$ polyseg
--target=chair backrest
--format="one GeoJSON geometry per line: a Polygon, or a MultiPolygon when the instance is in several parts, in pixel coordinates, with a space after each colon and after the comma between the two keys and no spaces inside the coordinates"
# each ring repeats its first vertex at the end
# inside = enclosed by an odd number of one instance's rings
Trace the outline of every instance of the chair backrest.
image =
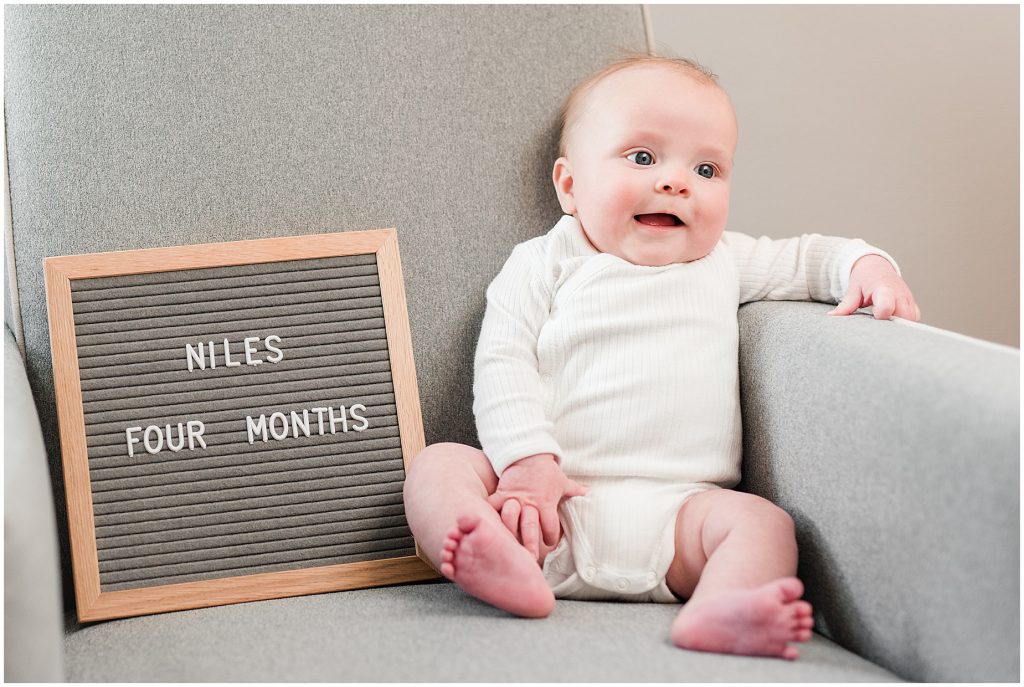
{"type": "Polygon", "coordinates": [[[572,83],[621,52],[647,49],[641,6],[27,6],[5,7],[6,56],[5,105],[12,226],[7,268],[15,270],[17,289],[4,311],[23,348],[50,455],[69,603],[69,560],[42,265],[47,256],[387,227],[398,230],[427,443],[445,440],[476,443],[471,407],[472,354],[482,314],[485,289],[515,244],[545,232],[561,214],[550,181],[559,108],[572,83]]]}

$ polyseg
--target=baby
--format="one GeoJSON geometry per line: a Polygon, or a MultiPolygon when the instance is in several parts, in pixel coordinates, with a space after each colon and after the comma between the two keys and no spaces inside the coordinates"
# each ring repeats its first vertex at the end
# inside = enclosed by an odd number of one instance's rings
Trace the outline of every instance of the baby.
{"type": "Polygon", "coordinates": [[[889,256],[861,241],[810,235],[778,241],[725,231],[738,127],[730,99],[708,72],[686,60],[638,56],[611,65],[580,84],[568,97],[553,182],[565,216],[545,235],[517,245],[490,289],[475,360],[474,407],[482,450],[455,444],[430,445],[412,461],[405,485],[406,514],[418,544],[438,569],[472,596],[519,616],[544,617],[553,610],[555,598],[668,602],[685,601],[669,632],[673,643],[687,649],[795,659],[813,624],[811,606],[801,598],[793,520],[763,498],[732,490],[741,474],[737,307],[757,299],[817,300],[839,304],[830,314],[848,314],[872,304],[874,317],[920,319],[919,309],[889,256]]]}

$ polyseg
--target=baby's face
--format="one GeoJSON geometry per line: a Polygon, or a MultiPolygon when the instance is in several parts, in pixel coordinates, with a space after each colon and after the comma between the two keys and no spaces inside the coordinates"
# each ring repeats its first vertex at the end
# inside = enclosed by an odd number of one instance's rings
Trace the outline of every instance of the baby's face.
{"type": "Polygon", "coordinates": [[[725,228],[728,214],[732,162],[737,140],[737,125],[729,97],[717,86],[704,84],[672,67],[644,65],[621,70],[600,81],[586,97],[575,125],[569,130],[565,156],[556,161],[553,176],[562,210],[575,216],[594,247],[638,265],[658,266],[701,259],[713,249],[725,228]]]}

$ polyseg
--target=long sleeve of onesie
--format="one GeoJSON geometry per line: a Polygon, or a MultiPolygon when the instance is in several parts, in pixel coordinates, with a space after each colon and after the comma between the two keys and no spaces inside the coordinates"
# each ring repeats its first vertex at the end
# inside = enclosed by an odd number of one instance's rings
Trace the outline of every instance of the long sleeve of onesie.
{"type": "Polygon", "coordinates": [[[541,453],[561,454],[560,446],[551,434],[552,424],[545,414],[537,355],[537,338],[549,310],[550,292],[540,271],[544,264],[540,241],[534,240],[517,246],[486,292],[487,305],[475,356],[474,399],[473,407],[482,448],[499,476],[507,466],[524,457],[541,453]]]}
{"type": "Polygon", "coordinates": [[[837,304],[844,296],[848,287],[850,273],[855,262],[864,255],[877,254],[887,259],[899,273],[899,267],[890,255],[858,239],[849,239],[811,234],[778,240],[765,237],[755,238],[738,232],[724,232],[720,244],[728,250],[736,265],[740,286],[739,303],[744,303],[757,300],[812,300],[837,304]]]}

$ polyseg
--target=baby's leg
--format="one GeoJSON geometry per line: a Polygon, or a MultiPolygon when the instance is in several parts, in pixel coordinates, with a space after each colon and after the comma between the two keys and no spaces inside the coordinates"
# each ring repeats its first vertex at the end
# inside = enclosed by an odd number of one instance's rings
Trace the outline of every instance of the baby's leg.
{"type": "Polygon", "coordinates": [[[545,617],[554,608],[554,598],[538,563],[503,524],[499,514],[485,499],[496,490],[498,479],[483,453],[471,447],[450,443],[428,446],[412,460],[405,482],[404,495],[406,515],[413,534],[424,553],[443,574],[475,597],[502,609],[523,617],[545,617]]]}
{"type": "Polygon", "coordinates": [[[713,490],[698,494],[687,501],[680,510],[676,525],[676,554],[667,577],[668,585],[676,594],[688,600],[671,626],[671,638],[676,645],[689,649],[750,655],[767,655],[795,659],[800,652],[788,643],[809,640],[813,624],[811,604],[800,600],[804,585],[796,578],[797,550],[792,519],[782,510],[760,497],[730,490],[713,490]]]}

